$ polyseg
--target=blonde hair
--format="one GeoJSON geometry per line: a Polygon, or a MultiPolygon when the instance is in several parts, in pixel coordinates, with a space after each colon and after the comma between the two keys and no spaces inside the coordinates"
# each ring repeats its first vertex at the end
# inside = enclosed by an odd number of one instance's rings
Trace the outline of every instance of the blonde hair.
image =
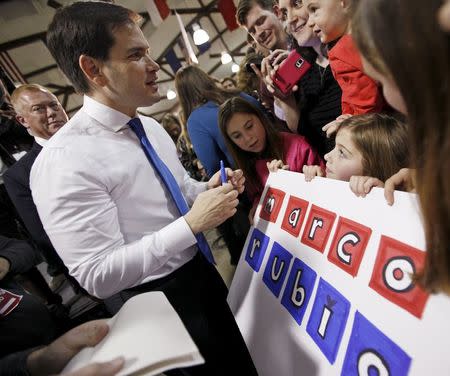
{"type": "Polygon", "coordinates": [[[54,94],[44,87],[38,84],[23,84],[25,85],[21,85],[14,90],[11,96],[11,103],[14,108],[15,112],[18,114],[21,112],[22,108],[21,100],[23,93],[28,92],[45,92],[55,97],[54,94]]]}

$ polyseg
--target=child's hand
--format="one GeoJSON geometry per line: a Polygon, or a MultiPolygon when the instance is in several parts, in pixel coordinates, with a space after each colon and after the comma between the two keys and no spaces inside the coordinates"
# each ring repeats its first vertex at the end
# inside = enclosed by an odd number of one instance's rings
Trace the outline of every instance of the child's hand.
{"type": "Polygon", "coordinates": [[[270,162],[267,162],[266,164],[269,171],[270,172],[277,172],[279,168],[280,169],[287,170],[289,169],[289,165],[285,165],[284,166],[283,161],[274,159],[270,162]]]}
{"type": "Polygon", "coordinates": [[[342,114],[335,120],[325,125],[322,129],[322,130],[326,132],[326,136],[329,137],[333,135],[336,131],[339,125],[342,121],[351,117],[353,115],[347,114],[342,114]]]}
{"type": "Polygon", "coordinates": [[[402,168],[395,174],[385,181],[385,186],[384,195],[386,200],[389,205],[393,205],[394,201],[394,190],[398,189],[405,190],[408,192],[411,192],[415,190],[415,169],[402,168]]]}
{"type": "Polygon", "coordinates": [[[305,176],[305,181],[310,181],[316,176],[324,177],[324,173],[321,167],[317,165],[312,166],[308,166],[304,165],[303,168],[303,172],[305,176]]]}
{"type": "Polygon", "coordinates": [[[352,176],[349,182],[350,188],[355,195],[359,197],[365,197],[370,191],[372,187],[384,187],[384,183],[378,179],[373,177],[365,176],[352,176]]]}

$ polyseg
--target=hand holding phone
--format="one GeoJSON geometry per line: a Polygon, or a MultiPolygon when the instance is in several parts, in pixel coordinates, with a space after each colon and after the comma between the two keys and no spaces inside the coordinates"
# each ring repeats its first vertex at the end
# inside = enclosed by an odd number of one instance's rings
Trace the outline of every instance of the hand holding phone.
{"type": "Polygon", "coordinates": [[[273,84],[285,95],[289,95],[291,93],[292,89],[309,70],[314,62],[314,59],[307,49],[301,52],[298,50],[292,50],[287,57],[281,64],[275,73],[273,80],[273,84]]]}

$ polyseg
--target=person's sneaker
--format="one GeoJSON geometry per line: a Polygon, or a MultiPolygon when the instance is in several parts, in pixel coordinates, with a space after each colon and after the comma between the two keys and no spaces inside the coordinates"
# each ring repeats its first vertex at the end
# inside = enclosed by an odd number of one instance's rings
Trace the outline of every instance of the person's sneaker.
{"type": "Polygon", "coordinates": [[[64,283],[66,280],[66,278],[64,274],[58,274],[52,278],[49,284],[50,287],[53,292],[56,292],[61,289],[64,284],[64,283]]]}

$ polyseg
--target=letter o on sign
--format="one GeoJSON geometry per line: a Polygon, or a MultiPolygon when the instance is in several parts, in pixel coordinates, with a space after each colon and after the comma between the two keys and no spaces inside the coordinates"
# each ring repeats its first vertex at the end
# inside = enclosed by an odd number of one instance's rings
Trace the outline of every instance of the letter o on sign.
{"type": "Polygon", "coordinates": [[[390,374],[389,370],[383,358],[377,353],[373,350],[369,350],[359,355],[358,363],[358,375],[363,376],[369,375],[369,369],[377,369],[377,376],[389,376],[390,374]]]}
{"type": "Polygon", "coordinates": [[[383,270],[383,276],[384,282],[388,288],[397,292],[404,292],[408,291],[414,287],[414,282],[413,284],[412,277],[415,273],[415,269],[413,261],[408,257],[393,257],[387,261],[383,270]]]}

